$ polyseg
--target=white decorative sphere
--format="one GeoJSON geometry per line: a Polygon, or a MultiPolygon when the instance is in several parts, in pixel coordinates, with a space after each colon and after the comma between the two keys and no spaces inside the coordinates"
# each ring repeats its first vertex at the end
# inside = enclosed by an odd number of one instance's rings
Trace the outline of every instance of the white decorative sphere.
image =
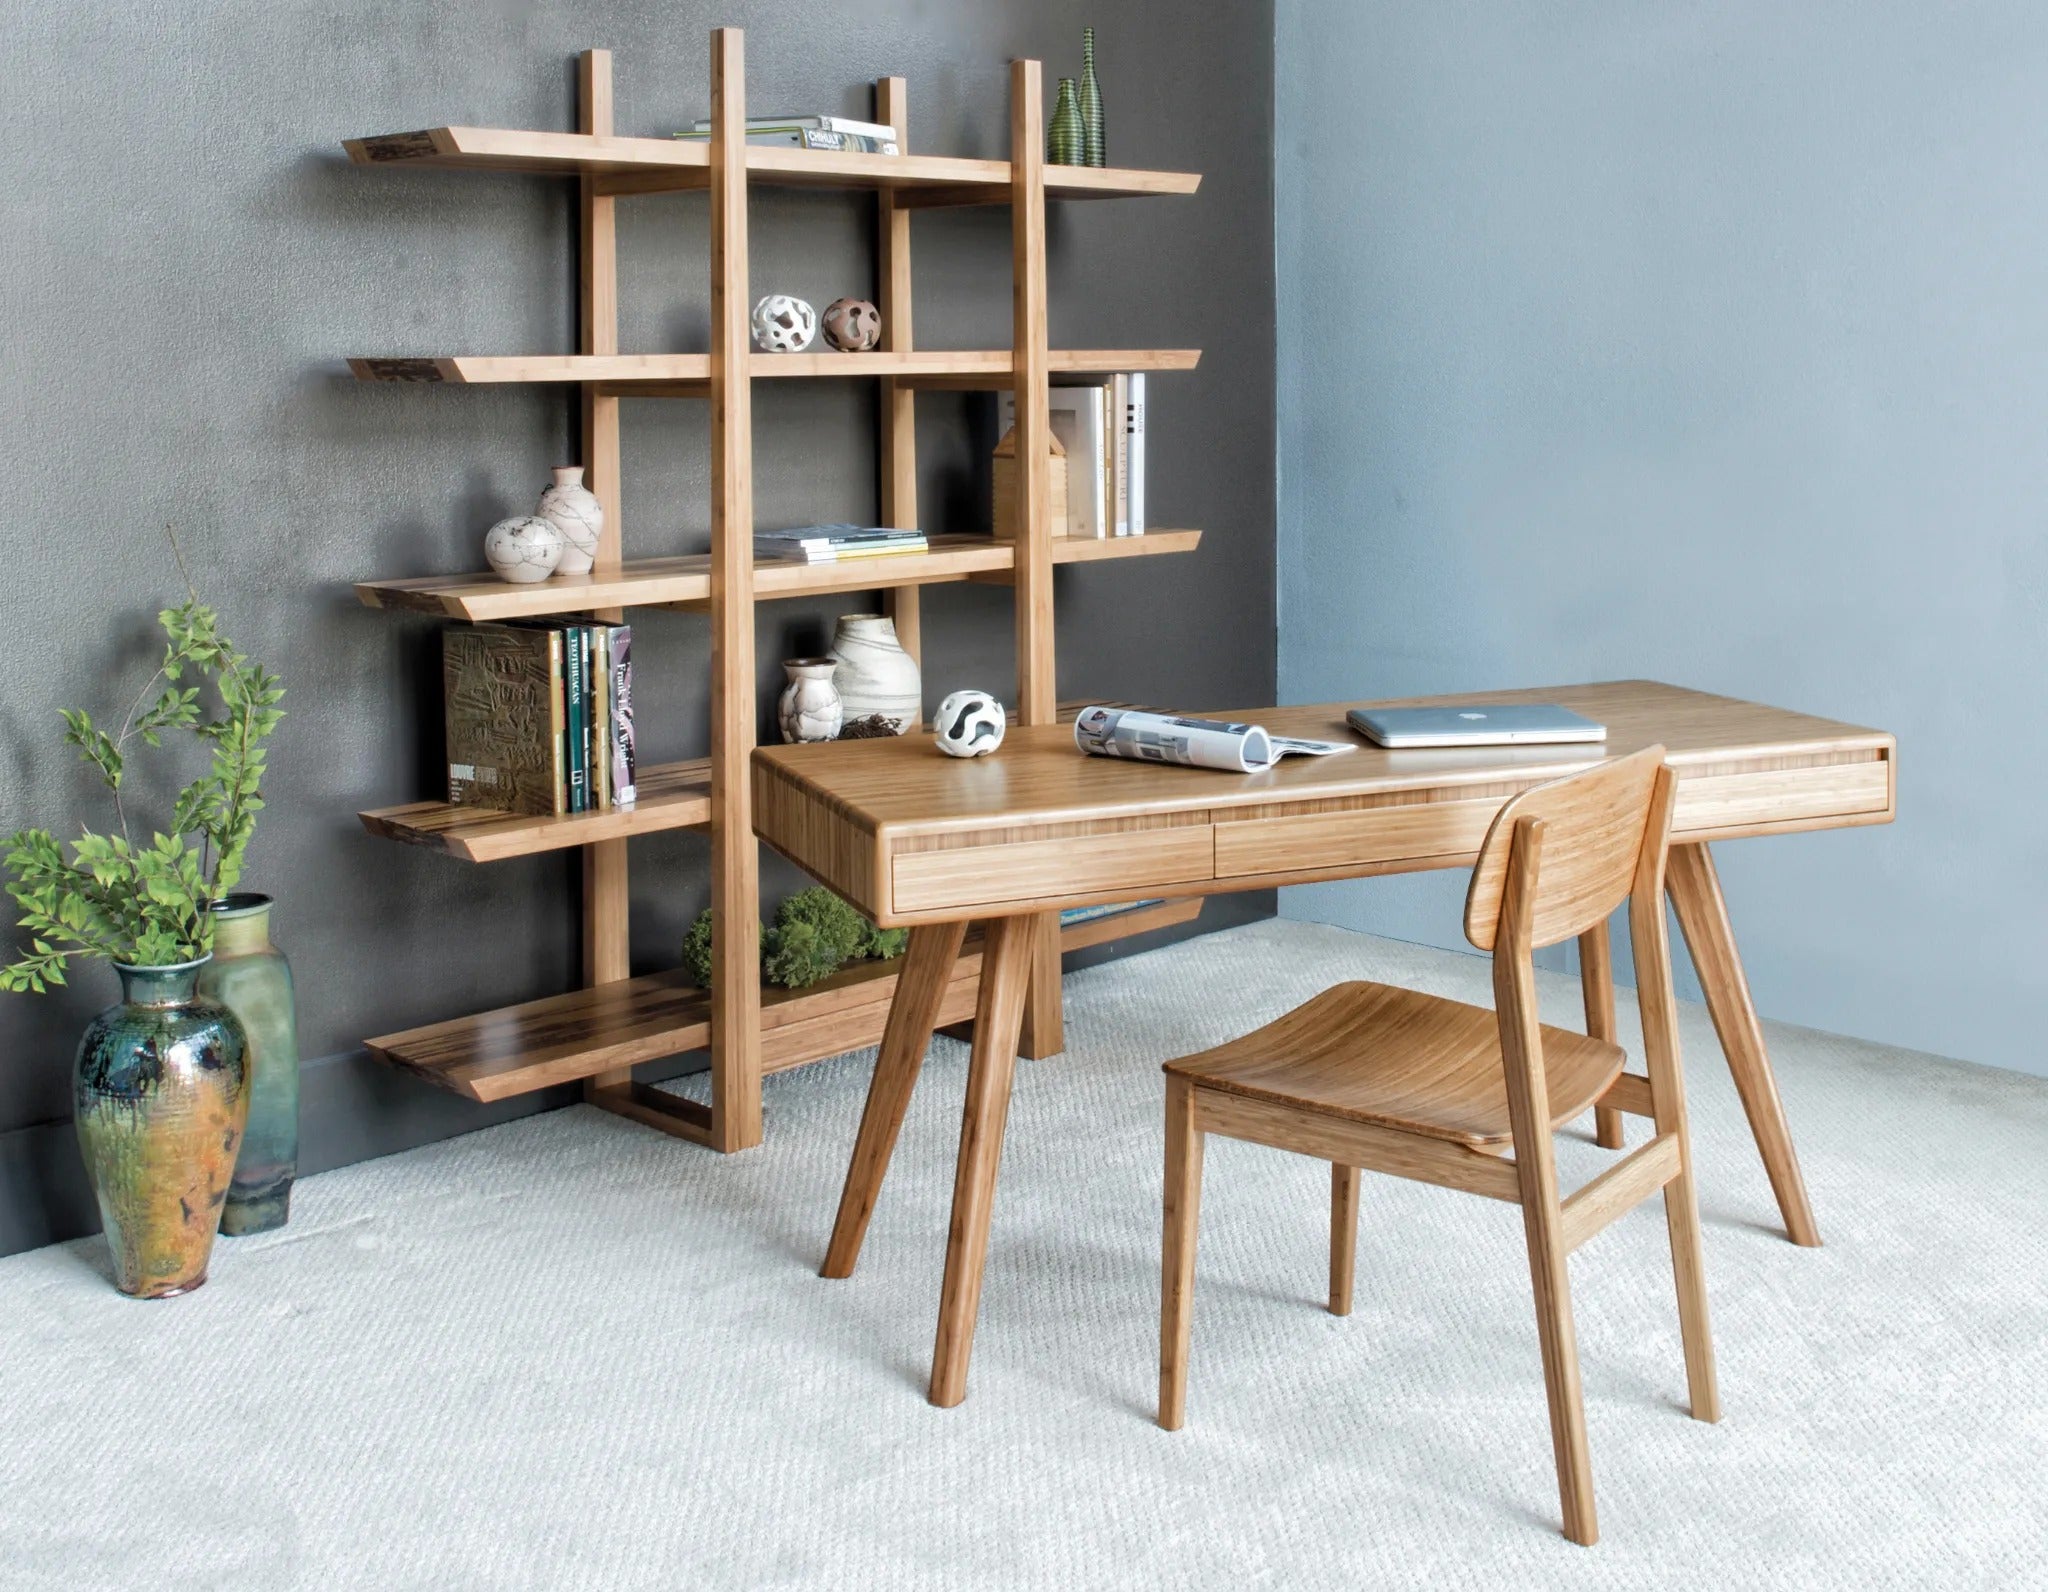
{"type": "Polygon", "coordinates": [[[986,755],[1000,746],[1006,730],[1006,714],[1000,703],[987,693],[979,690],[962,690],[950,694],[941,702],[933,722],[938,748],[947,755],[964,758],[986,755]]]}
{"type": "Polygon", "coordinates": [[[808,302],[787,295],[769,294],[758,300],[752,311],[751,324],[755,347],[766,352],[795,352],[803,350],[812,342],[818,327],[817,312],[808,302]]]}
{"type": "Polygon", "coordinates": [[[551,521],[536,515],[509,517],[490,528],[485,537],[485,556],[494,572],[506,582],[531,583],[544,580],[558,569],[565,543],[561,533],[551,521]]]}
{"type": "Polygon", "coordinates": [[[605,518],[600,501],[583,485],[583,467],[556,467],[553,472],[553,484],[542,493],[535,513],[551,522],[563,536],[564,548],[555,573],[585,573],[592,568],[600,543],[605,518]]]}

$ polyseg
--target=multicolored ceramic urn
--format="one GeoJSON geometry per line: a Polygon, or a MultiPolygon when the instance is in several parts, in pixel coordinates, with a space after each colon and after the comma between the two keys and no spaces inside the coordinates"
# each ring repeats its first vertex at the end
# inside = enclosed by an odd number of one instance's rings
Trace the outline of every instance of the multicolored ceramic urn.
{"type": "Polygon", "coordinates": [[[243,1137],[249,1102],[245,1031],[227,1007],[198,995],[197,982],[210,957],[174,966],[144,967],[116,963],[124,1000],[100,1013],[84,1031],[74,1069],[75,1124],[113,1258],[116,1284],[123,1294],[160,1299],[191,1291],[203,1282],[243,1137]]]}

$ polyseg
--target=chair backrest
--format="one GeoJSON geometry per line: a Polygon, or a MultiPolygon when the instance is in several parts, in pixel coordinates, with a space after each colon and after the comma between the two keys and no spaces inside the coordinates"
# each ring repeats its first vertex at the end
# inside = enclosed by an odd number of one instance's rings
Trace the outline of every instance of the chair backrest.
{"type": "Polygon", "coordinates": [[[1668,827],[1672,776],[1664,765],[1665,749],[1658,745],[1531,788],[1508,802],[1492,822],[1473,871],[1465,912],[1465,933],[1479,950],[1494,950],[1518,832],[1541,843],[1530,848],[1529,860],[1535,863],[1526,945],[1531,949],[1575,937],[1607,919],[1632,890],[1645,843],[1663,848],[1668,827]]]}

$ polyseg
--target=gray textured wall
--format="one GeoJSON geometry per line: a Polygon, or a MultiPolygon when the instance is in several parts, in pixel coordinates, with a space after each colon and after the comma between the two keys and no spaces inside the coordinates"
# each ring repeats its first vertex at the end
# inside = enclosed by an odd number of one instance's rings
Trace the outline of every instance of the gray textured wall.
{"type": "MultiPolygon", "coordinates": [[[[1276,49],[1282,691],[1289,701],[1648,675],[1887,728],[1902,741],[1897,824],[1723,847],[1722,870],[1759,1004],[1768,1016],[2043,1073],[2037,1014],[2047,996],[2036,905],[2048,844],[2021,801],[2047,774],[2039,695],[2048,659],[2044,347],[2048,238],[2030,201],[2048,158],[2048,11],[2016,0],[1937,6],[1858,0],[1492,4],[1280,0],[1276,49]]],[[[1427,878],[1291,892],[1282,910],[1437,943],[1456,944],[1458,879],[1427,878]]]]}
{"type": "MultiPolygon", "coordinates": [[[[56,742],[60,704],[113,712],[148,670],[153,612],[178,589],[160,527],[175,523],[203,594],[291,690],[248,884],[278,896],[277,933],[300,973],[308,1165],[316,1168],[483,1123],[493,1115],[371,1066],[353,1049],[363,1035],[551,992],[576,979],[575,863],[561,856],[475,867],[364,837],[355,811],[431,793],[440,782],[436,626],[357,607],[354,579],[475,568],[482,529],[530,501],[575,445],[568,389],[415,390],[354,384],[338,362],[349,353],[546,352],[575,346],[573,191],[550,179],[354,169],[341,138],[442,123],[572,128],[574,51],[595,44],[615,51],[619,131],[660,135],[708,109],[708,28],[746,26],[752,104],[867,115],[873,77],[909,78],[913,148],[999,158],[1007,149],[1007,60],[1029,54],[1076,72],[1082,23],[1097,24],[1114,159],[1203,170],[1195,200],[1062,208],[1050,221],[1053,338],[1066,346],[1202,345],[1199,373],[1153,380],[1151,489],[1159,522],[1208,528],[1198,556],[1061,574],[1061,689],[1196,703],[1265,700],[1273,693],[1271,7],[1228,7],[1191,21],[1181,6],[842,4],[829,12],[784,0],[720,5],[236,0],[185,8],[96,1],[9,9],[0,23],[9,168],[0,249],[11,577],[0,585],[11,663],[0,715],[0,820],[59,828],[104,809],[56,742]]],[[[113,993],[109,974],[81,967],[74,990],[48,1000],[0,997],[0,1249],[72,1230],[80,1219],[66,1080],[78,1029],[113,993]]],[[[863,518],[875,513],[874,391],[849,384],[779,384],[756,402],[757,513],[764,524],[863,518]]],[[[622,347],[683,352],[707,346],[706,209],[700,196],[622,201],[622,347]]],[[[700,403],[640,400],[624,409],[628,555],[701,549],[708,540],[707,412],[700,403]]],[[[1009,339],[1009,217],[994,209],[917,220],[917,336],[928,346],[1004,346],[1009,339]]],[[[871,200],[769,191],[753,207],[754,284],[823,301],[872,288],[871,200]]],[[[703,750],[707,651],[701,618],[636,616],[642,752],[657,760],[703,750]]],[[[927,694],[1011,679],[1008,594],[960,586],[927,596],[927,694]]],[[[935,529],[983,528],[987,422],[965,397],[921,402],[924,518],[935,529]]],[[[707,889],[702,840],[674,835],[634,845],[636,965],[664,966],[707,889]]],[[[843,602],[765,607],[757,636],[765,707],[785,655],[818,650],[843,602]]]]}

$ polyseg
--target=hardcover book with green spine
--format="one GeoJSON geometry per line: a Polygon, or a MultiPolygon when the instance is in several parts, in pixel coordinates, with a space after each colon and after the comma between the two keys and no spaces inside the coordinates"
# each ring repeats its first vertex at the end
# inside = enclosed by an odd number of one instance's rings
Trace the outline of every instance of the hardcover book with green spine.
{"type": "Polygon", "coordinates": [[[563,644],[566,663],[565,694],[567,715],[568,773],[567,807],[572,814],[589,810],[588,759],[588,657],[585,627],[569,626],[563,632],[563,644]]]}
{"type": "Polygon", "coordinates": [[[450,626],[444,633],[444,689],[449,802],[542,816],[564,812],[562,638],[559,632],[488,624],[450,626]]]}

